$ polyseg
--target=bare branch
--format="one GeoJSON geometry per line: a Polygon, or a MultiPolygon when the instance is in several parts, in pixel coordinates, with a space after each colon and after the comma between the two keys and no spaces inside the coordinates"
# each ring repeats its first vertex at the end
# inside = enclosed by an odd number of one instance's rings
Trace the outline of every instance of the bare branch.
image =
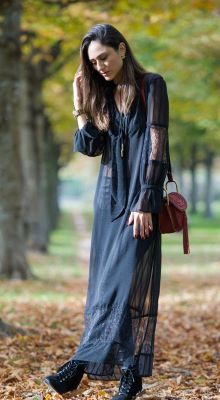
{"type": "MultiPolygon", "coordinates": [[[[79,0],[43,0],[43,2],[47,5],[56,5],[60,7],[61,8],[65,8],[69,6],[69,5],[76,4],[80,2],[79,0]]],[[[94,0],[87,0],[86,3],[93,2],[94,4],[94,0]]]]}
{"type": "Polygon", "coordinates": [[[46,75],[45,73],[44,79],[48,79],[60,70],[73,58],[78,54],[78,50],[75,50],[65,55],[65,57],[53,66],[54,67],[50,69],[46,75]]]}

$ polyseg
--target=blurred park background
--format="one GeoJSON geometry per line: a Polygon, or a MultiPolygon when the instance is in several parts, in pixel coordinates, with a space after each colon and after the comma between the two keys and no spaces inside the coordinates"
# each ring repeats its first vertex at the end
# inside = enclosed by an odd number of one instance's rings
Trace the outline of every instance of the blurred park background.
{"type": "MultiPolygon", "coordinates": [[[[2,368],[0,374],[2,385],[0,389],[1,399],[57,399],[56,395],[48,393],[42,384],[41,377],[69,358],[79,342],[83,326],[83,308],[85,303],[88,274],[90,242],[93,214],[93,199],[101,157],[91,158],[73,152],[73,137],[77,127],[73,117],[72,82],[79,63],[79,47],[83,36],[92,25],[102,22],[111,23],[125,35],[137,58],[147,70],[161,74],[166,79],[170,106],[170,118],[169,137],[174,174],[180,190],[188,200],[188,217],[191,254],[182,255],[182,234],[163,235],[163,256],[162,279],[154,375],[146,383],[144,398],[155,399],[220,399],[219,355],[220,327],[219,315],[220,251],[220,122],[219,99],[220,75],[220,6],[218,1],[190,0],[185,1],[175,0],[162,1],[144,0],[87,1],[67,0],[1,0],[0,7],[0,209],[0,316],[1,354],[2,368]]],[[[114,386],[94,384],[85,379],[81,391],[72,398],[110,398],[114,386]]]]}

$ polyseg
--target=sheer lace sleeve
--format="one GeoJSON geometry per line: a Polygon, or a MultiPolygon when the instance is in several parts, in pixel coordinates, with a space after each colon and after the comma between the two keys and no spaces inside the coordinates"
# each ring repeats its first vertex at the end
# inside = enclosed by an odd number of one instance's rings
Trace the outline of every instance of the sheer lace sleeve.
{"type": "Polygon", "coordinates": [[[77,130],[74,137],[73,146],[73,151],[76,152],[80,152],[88,156],[94,157],[100,155],[103,151],[105,145],[106,139],[106,133],[99,130],[89,121],[87,121],[84,126],[80,129],[77,129],[77,130]]]}
{"type": "Polygon", "coordinates": [[[169,106],[169,104],[166,83],[160,74],[157,76],[150,85],[148,97],[147,101],[148,105],[147,127],[145,141],[143,150],[141,170],[141,189],[137,197],[136,202],[131,211],[139,211],[156,213],[160,212],[163,194],[163,186],[166,176],[168,164],[168,153],[169,149],[168,142],[169,106]]]}

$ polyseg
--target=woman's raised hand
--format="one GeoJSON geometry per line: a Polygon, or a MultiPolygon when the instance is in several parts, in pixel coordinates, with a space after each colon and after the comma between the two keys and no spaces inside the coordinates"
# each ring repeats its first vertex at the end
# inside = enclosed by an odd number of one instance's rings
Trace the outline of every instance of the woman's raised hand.
{"type": "Polygon", "coordinates": [[[137,239],[139,232],[142,239],[144,239],[149,236],[151,230],[152,232],[153,228],[152,219],[152,215],[151,213],[141,212],[131,212],[127,224],[130,225],[133,223],[133,237],[137,239]]]}
{"type": "Polygon", "coordinates": [[[78,70],[74,77],[73,86],[73,96],[74,108],[77,110],[82,108],[83,104],[82,87],[81,83],[82,81],[82,72],[78,70]]]}

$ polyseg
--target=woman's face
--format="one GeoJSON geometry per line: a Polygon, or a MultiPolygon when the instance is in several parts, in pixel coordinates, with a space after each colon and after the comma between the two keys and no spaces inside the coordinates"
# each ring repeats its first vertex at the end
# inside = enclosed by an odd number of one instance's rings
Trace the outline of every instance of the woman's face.
{"type": "Polygon", "coordinates": [[[106,81],[114,80],[115,84],[119,81],[120,77],[120,73],[122,68],[123,62],[123,58],[125,55],[126,48],[125,43],[121,42],[117,51],[112,47],[103,45],[98,41],[96,40],[91,42],[88,48],[88,55],[89,59],[92,64],[94,69],[103,76],[106,81]]]}

